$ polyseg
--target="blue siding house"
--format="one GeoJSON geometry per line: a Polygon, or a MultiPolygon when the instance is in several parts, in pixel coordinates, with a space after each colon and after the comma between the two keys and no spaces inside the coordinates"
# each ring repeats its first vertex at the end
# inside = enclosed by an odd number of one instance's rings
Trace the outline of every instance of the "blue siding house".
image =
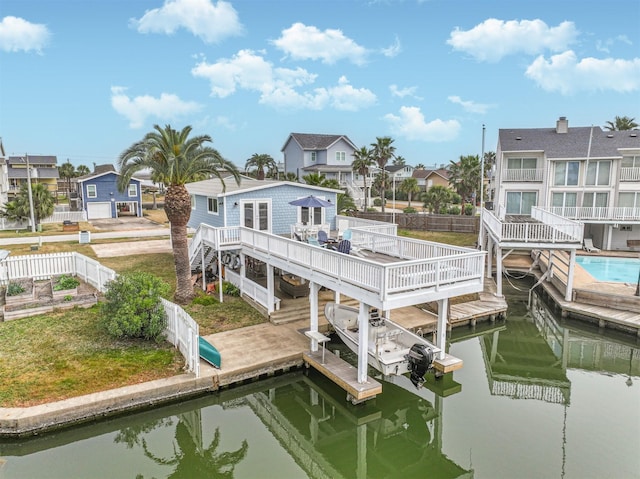
{"type": "Polygon", "coordinates": [[[284,181],[264,180],[260,181],[242,176],[239,186],[233,178],[224,178],[225,192],[220,179],[210,179],[187,184],[186,187],[192,198],[192,210],[188,227],[197,228],[202,223],[215,227],[235,226],[239,225],[276,234],[290,234],[292,225],[303,223],[310,225],[327,225],[332,229],[336,229],[336,203],[339,190],[284,181]],[[288,202],[311,195],[329,201],[333,205],[325,208],[309,208],[292,206],[288,202]]]}
{"type": "Polygon", "coordinates": [[[112,165],[105,167],[97,168],[94,173],[78,178],[78,190],[81,207],[87,214],[87,220],[97,219],[116,218],[122,216],[142,216],[142,204],[141,181],[135,178],[131,179],[127,188],[123,193],[118,190],[117,183],[120,174],[116,172],[112,165]]]}

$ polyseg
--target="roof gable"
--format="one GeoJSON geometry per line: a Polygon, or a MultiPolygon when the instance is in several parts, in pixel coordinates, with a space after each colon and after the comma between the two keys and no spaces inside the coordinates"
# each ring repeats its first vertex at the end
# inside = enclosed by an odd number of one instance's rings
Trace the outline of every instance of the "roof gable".
{"type": "Polygon", "coordinates": [[[299,145],[302,150],[327,150],[336,143],[341,140],[343,140],[349,144],[354,150],[357,148],[349,138],[345,135],[310,134],[302,133],[291,133],[280,151],[283,151],[292,139],[294,141],[299,145]]]}

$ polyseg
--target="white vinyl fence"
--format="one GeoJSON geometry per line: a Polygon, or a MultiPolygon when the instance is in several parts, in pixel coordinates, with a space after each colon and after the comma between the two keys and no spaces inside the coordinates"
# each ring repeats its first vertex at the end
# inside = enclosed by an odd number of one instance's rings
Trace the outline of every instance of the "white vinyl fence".
{"type": "Polygon", "coordinates": [[[79,222],[87,221],[86,211],[56,211],[50,216],[46,218],[40,220],[40,223],[63,223],[64,221],[79,222]]]}
{"type": "MultiPolygon", "coordinates": [[[[65,274],[76,276],[103,293],[106,291],[107,283],[116,278],[116,272],[102,265],[97,261],[76,252],[33,255],[9,257],[0,262],[0,284],[5,285],[14,279],[31,278],[38,280],[49,279],[54,276],[65,274]]],[[[185,358],[188,370],[194,373],[198,378],[200,374],[199,361],[198,324],[179,306],[162,298],[162,303],[167,321],[165,332],[168,341],[178,348],[185,358]]]]}

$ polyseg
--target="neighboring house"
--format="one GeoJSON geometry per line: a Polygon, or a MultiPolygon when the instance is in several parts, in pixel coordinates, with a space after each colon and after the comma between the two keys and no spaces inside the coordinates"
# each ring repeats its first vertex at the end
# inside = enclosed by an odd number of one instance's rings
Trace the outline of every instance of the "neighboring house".
{"type": "Polygon", "coordinates": [[[449,180],[449,174],[447,168],[441,168],[437,169],[415,169],[412,174],[412,177],[417,179],[418,183],[422,190],[427,191],[433,186],[439,186],[450,187],[449,180]]]}
{"type": "Polygon", "coordinates": [[[186,187],[192,198],[192,210],[188,227],[197,228],[202,223],[215,227],[244,226],[275,234],[290,234],[292,225],[299,223],[306,223],[314,225],[329,224],[332,230],[337,228],[335,222],[336,210],[335,206],[324,208],[307,208],[291,206],[289,202],[306,196],[313,195],[336,204],[338,190],[290,182],[270,180],[259,181],[242,176],[239,186],[232,177],[224,178],[225,190],[220,179],[210,179],[186,184],[186,187]]]}
{"type": "Polygon", "coordinates": [[[140,179],[132,178],[124,192],[120,192],[117,185],[119,174],[112,165],[100,165],[95,168],[94,173],[77,178],[80,208],[86,212],[88,220],[96,219],[115,218],[122,216],[142,216],[142,201],[140,179]]]}
{"type": "Polygon", "coordinates": [[[546,211],[584,223],[584,237],[593,239],[593,243],[600,248],[610,250],[626,250],[640,240],[640,139],[638,130],[620,131],[604,131],[599,127],[569,127],[566,117],[560,117],[555,128],[500,129],[496,154],[496,169],[491,181],[496,205],[502,205],[498,215],[530,215],[533,206],[540,207],[546,211]]]}
{"type": "Polygon", "coordinates": [[[323,175],[328,179],[336,179],[342,187],[352,186],[354,177],[351,165],[353,160],[353,154],[357,149],[356,145],[345,135],[306,134],[300,133],[291,133],[281,150],[284,156],[285,173],[291,172],[296,174],[299,180],[304,176],[311,173],[318,173],[323,175]]]}
{"type": "Polygon", "coordinates": [[[52,195],[56,195],[59,175],[56,156],[28,155],[22,156],[11,156],[6,159],[6,176],[8,183],[7,193],[10,201],[20,190],[21,186],[27,182],[27,178],[30,178],[32,184],[39,183],[45,186],[52,195]],[[29,167],[29,172],[27,169],[27,164],[29,167]]]}

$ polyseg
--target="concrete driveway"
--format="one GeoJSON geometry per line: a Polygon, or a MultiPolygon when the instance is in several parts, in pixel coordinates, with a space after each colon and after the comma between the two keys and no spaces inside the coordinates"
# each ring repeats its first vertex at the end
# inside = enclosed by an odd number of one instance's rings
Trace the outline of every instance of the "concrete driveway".
{"type": "Polygon", "coordinates": [[[154,229],[161,228],[162,226],[143,217],[124,216],[117,218],[89,220],[90,223],[96,230],[107,231],[136,230],[143,229],[154,229]]]}

